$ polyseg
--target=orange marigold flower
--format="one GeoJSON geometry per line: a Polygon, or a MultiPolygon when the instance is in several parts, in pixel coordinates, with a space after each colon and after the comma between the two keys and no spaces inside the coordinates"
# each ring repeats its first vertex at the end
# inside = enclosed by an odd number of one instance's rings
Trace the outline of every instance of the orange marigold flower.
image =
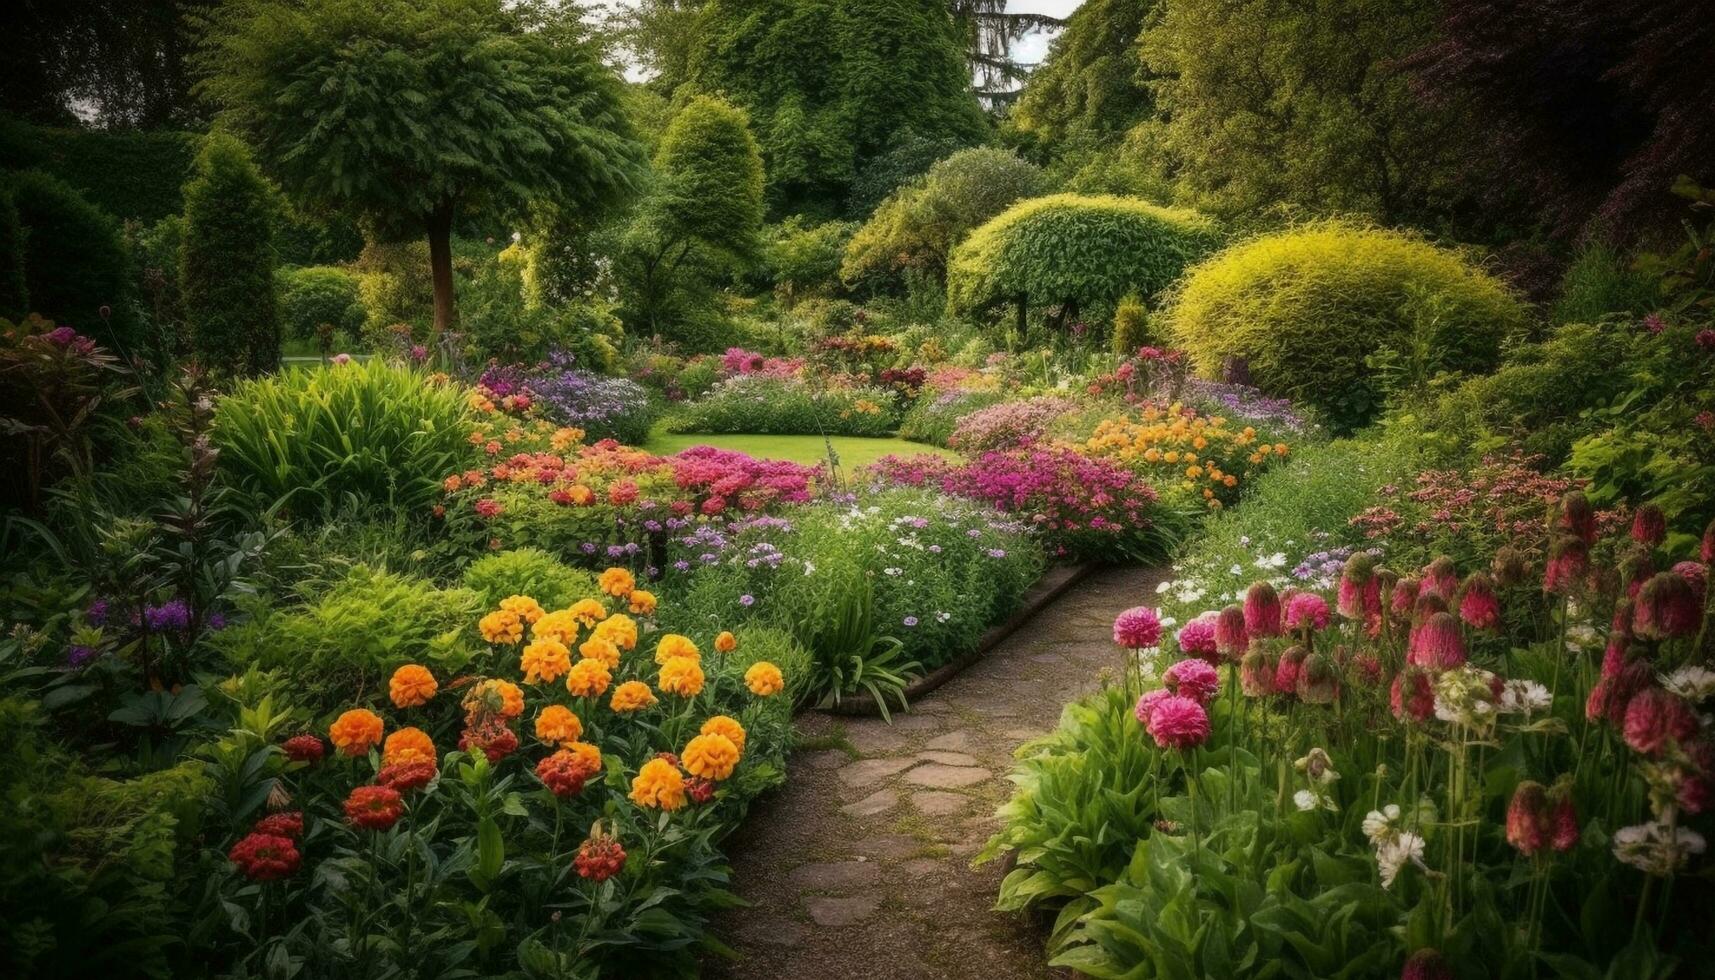
{"type": "Polygon", "coordinates": [[[618,667],[620,659],[620,651],[614,643],[600,635],[594,635],[579,646],[580,658],[587,660],[598,660],[605,664],[610,670],[618,667]]]}
{"type": "Polygon", "coordinates": [[[340,715],[330,727],[330,738],[338,751],[347,756],[360,756],[382,740],[383,722],[374,712],[360,708],[349,710],[340,715]]]}
{"type": "Polygon", "coordinates": [[[603,660],[595,658],[588,658],[578,662],[568,673],[566,685],[569,692],[577,697],[599,697],[606,692],[611,682],[611,671],[603,660]]]}
{"type": "Polygon", "coordinates": [[[628,616],[616,613],[604,620],[595,627],[595,635],[607,640],[622,650],[631,650],[636,647],[638,636],[638,629],[635,621],[628,616]]]}
{"type": "Polygon", "coordinates": [[[765,661],[758,661],[748,668],[744,677],[746,685],[753,694],[760,697],[767,697],[778,693],[784,689],[784,679],[781,671],[775,664],[765,661]]]}
{"type": "Polygon", "coordinates": [[[652,615],[657,607],[658,601],[654,593],[641,589],[634,589],[629,595],[629,608],[632,613],[643,615],[652,615]]]}
{"type": "Polygon", "coordinates": [[[522,651],[520,665],[526,683],[553,682],[567,673],[571,666],[569,650],[566,645],[557,639],[539,638],[526,645],[522,651]]]}
{"type": "Polygon", "coordinates": [[[604,605],[598,600],[591,598],[585,598],[579,600],[569,608],[568,613],[584,627],[591,627],[607,615],[607,611],[604,605]]]}
{"type": "Polygon", "coordinates": [[[377,784],[391,788],[401,793],[406,793],[425,787],[434,779],[438,772],[438,767],[433,761],[412,760],[383,766],[376,778],[377,784]]]}
{"type": "Polygon", "coordinates": [[[677,767],[664,760],[657,758],[646,762],[633,780],[629,798],[640,807],[652,807],[670,811],[680,809],[685,804],[685,789],[683,776],[677,767]]]}
{"type": "Polygon", "coordinates": [[[383,753],[383,764],[392,764],[413,761],[427,761],[434,762],[438,757],[431,738],[427,733],[417,727],[406,727],[398,730],[387,736],[383,753]]]}
{"type": "Polygon", "coordinates": [[[644,709],[657,703],[657,698],[647,684],[641,681],[632,680],[622,683],[616,688],[610,701],[610,708],[615,712],[628,713],[644,709]]]}
{"type": "Polygon", "coordinates": [[[747,733],[741,724],[734,718],[724,715],[716,715],[709,718],[700,728],[700,734],[717,734],[725,736],[733,743],[741,754],[744,749],[747,738],[747,733]]]}
{"type": "Polygon", "coordinates": [[[395,706],[402,709],[420,706],[434,697],[438,690],[438,684],[429,669],[417,664],[407,664],[398,668],[393,674],[389,683],[389,695],[395,706]]]}
{"type": "Polygon", "coordinates": [[[704,673],[698,661],[689,657],[672,657],[661,667],[658,679],[658,685],[663,691],[685,697],[694,697],[703,689],[705,678],[704,673]]]}
{"type": "Polygon", "coordinates": [[[598,883],[608,880],[622,871],[627,857],[626,853],[616,838],[601,832],[599,820],[592,829],[590,837],[580,845],[573,864],[579,876],[598,883]]]}
{"type": "Polygon", "coordinates": [[[575,713],[565,706],[556,704],[545,708],[539,713],[535,723],[535,733],[538,739],[548,744],[561,745],[577,741],[583,733],[582,723],[575,713]]]}
{"type": "Polygon", "coordinates": [[[481,751],[491,763],[498,762],[518,748],[518,736],[499,719],[489,718],[465,729],[458,742],[460,750],[466,752],[481,751]]]}
{"type": "Polygon", "coordinates": [[[685,749],[682,758],[685,769],[693,775],[719,782],[730,777],[740,758],[740,751],[726,735],[716,734],[700,734],[690,740],[685,749]]]}
{"type": "Polygon", "coordinates": [[[370,785],[354,787],[343,806],[347,821],[359,829],[388,830],[400,819],[404,811],[403,799],[399,791],[387,786],[370,785]]]}
{"type": "Polygon", "coordinates": [[[695,643],[685,636],[674,633],[664,635],[658,643],[655,660],[658,665],[662,665],[673,659],[680,658],[699,659],[700,652],[695,643]]]}
{"type": "Polygon", "coordinates": [[[590,774],[583,766],[578,756],[570,751],[560,750],[540,760],[535,769],[538,779],[557,797],[563,799],[580,794],[590,774]]]}
{"type": "Polygon", "coordinates": [[[636,589],[636,582],[634,574],[626,569],[618,567],[610,567],[602,572],[598,580],[598,585],[603,593],[618,598],[626,598],[636,589]]]}
{"type": "Polygon", "coordinates": [[[516,685],[504,680],[496,679],[489,682],[500,695],[502,703],[500,714],[503,718],[510,719],[518,717],[524,711],[524,700],[522,690],[516,685]]]}
{"type": "Polygon", "coordinates": [[[547,613],[534,623],[531,630],[533,637],[540,639],[551,639],[556,640],[568,646],[575,642],[580,628],[578,620],[567,610],[559,610],[547,613]]]}
{"type": "Polygon", "coordinates": [[[512,612],[528,624],[533,624],[544,615],[545,611],[534,598],[523,595],[513,595],[501,600],[499,605],[500,609],[512,612]]]}
{"type": "Polygon", "coordinates": [[[486,614],[479,622],[479,631],[486,642],[497,644],[519,642],[523,636],[523,622],[516,612],[502,609],[486,614]]]}
{"type": "Polygon", "coordinates": [[[737,649],[738,643],[736,636],[730,631],[722,631],[715,639],[714,646],[717,651],[723,654],[730,653],[737,649]]]}

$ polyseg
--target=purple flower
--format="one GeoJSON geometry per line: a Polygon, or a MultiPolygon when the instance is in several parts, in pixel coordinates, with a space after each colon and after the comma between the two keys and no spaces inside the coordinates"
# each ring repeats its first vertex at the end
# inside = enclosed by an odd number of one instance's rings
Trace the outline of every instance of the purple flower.
{"type": "Polygon", "coordinates": [[[907,627],[915,627],[919,621],[917,617],[913,616],[905,616],[903,620],[903,625],[907,627]]]}
{"type": "Polygon", "coordinates": [[[85,666],[96,657],[96,650],[86,645],[73,645],[67,650],[66,664],[69,669],[79,669],[85,666]]]}
{"type": "Polygon", "coordinates": [[[742,594],[738,600],[741,606],[749,607],[753,605],[756,601],[754,596],[749,594],[742,594]]]}

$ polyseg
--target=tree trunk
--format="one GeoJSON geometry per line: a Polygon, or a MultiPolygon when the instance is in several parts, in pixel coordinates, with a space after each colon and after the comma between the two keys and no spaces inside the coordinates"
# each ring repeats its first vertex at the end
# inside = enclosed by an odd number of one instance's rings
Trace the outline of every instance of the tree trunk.
{"type": "Polygon", "coordinates": [[[437,339],[457,326],[457,316],[452,271],[450,240],[453,218],[453,206],[447,201],[428,216],[427,225],[433,287],[434,313],[431,337],[437,339]]]}

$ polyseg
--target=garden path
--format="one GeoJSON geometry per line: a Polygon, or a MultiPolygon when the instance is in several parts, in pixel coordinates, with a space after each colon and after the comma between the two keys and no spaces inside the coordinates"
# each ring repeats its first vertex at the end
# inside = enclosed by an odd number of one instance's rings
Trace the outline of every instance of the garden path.
{"type": "Polygon", "coordinates": [[[1003,870],[998,861],[973,869],[970,862],[999,825],[993,813],[1012,791],[1007,775],[1015,748],[1053,728],[1065,704],[1096,688],[1101,673],[1119,665],[1111,638],[1113,617],[1124,608],[1149,601],[1165,573],[1162,569],[1124,568],[1100,571],[1046,607],[963,673],[893,717],[893,722],[807,713],[798,720],[803,745],[790,760],[791,777],[783,789],[759,801],[727,848],[733,859],[735,889],[751,906],[730,912],[717,928],[740,955],[732,962],[709,957],[707,976],[777,980],[1043,978],[1061,975],[1046,967],[1039,924],[991,910],[1003,870]]]}

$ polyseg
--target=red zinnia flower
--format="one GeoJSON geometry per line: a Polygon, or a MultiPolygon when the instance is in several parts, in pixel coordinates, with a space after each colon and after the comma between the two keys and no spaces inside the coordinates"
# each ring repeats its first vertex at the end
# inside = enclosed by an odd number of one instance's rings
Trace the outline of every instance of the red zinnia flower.
{"type": "Polygon", "coordinates": [[[381,831],[389,829],[402,817],[404,810],[403,799],[398,791],[388,786],[368,785],[354,788],[343,805],[344,812],[349,823],[358,828],[381,831]]]}
{"type": "Polygon", "coordinates": [[[290,761],[314,763],[322,759],[326,753],[325,745],[319,736],[305,733],[288,738],[282,747],[290,761]]]}
{"type": "Polygon", "coordinates": [[[1546,593],[1565,595],[1577,591],[1588,568],[1588,545],[1579,537],[1571,535],[1561,535],[1553,544],[1545,572],[1543,588],[1546,593]]]}
{"type": "Polygon", "coordinates": [[[1391,595],[1390,611],[1396,620],[1403,620],[1410,616],[1418,600],[1420,589],[1419,580],[1412,578],[1404,578],[1397,582],[1391,595]]]}
{"type": "Polygon", "coordinates": [[[303,813],[299,811],[284,811],[266,816],[256,822],[252,828],[252,833],[284,837],[294,840],[302,836],[304,829],[303,813]]]}
{"type": "Polygon", "coordinates": [[[301,863],[301,856],[291,838],[274,834],[253,832],[237,841],[229,852],[229,860],[244,874],[253,880],[266,881],[284,879],[295,873],[301,863]]]}
{"type": "Polygon", "coordinates": [[[600,883],[619,873],[623,868],[627,854],[616,839],[601,832],[598,828],[592,828],[591,836],[581,844],[574,860],[574,868],[581,877],[600,883]]]}
{"type": "Polygon", "coordinates": [[[1458,579],[1456,567],[1452,559],[1446,556],[1438,556],[1424,569],[1421,582],[1422,590],[1439,596],[1449,602],[1454,598],[1458,588],[1458,579]]]}
{"type": "Polygon", "coordinates": [[[376,780],[379,785],[389,787],[401,793],[410,792],[427,786],[437,775],[438,769],[434,762],[421,759],[385,765],[378,774],[376,780]]]}
{"type": "Polygon", "coordinates": [[[1339,584],[1336,607],[1342,617],[1355,621],[1362,621],[1380,612],[1380,582],[1376,575],[1373,557],[1360,551],[1345,562],[1339,584]]]}
{"type": "Polygon", "coordinates": [[[1299,674],[1309,652],[1302,647],[1294,646],[1283,652],[1275,664],[1275,671],[1272,683],[1272,690],[1275,694],[1291,697],[1296,693],[1299,674]]]}
{"type": "Polygon", "coordinates": [[[1390,706],[1394,715],[1403,720],[1424,721],[1433,716],[1435,698],[1428,674],[1422,670],[1408,668],[1394,678],[1390,693],[1390,706]]]}

